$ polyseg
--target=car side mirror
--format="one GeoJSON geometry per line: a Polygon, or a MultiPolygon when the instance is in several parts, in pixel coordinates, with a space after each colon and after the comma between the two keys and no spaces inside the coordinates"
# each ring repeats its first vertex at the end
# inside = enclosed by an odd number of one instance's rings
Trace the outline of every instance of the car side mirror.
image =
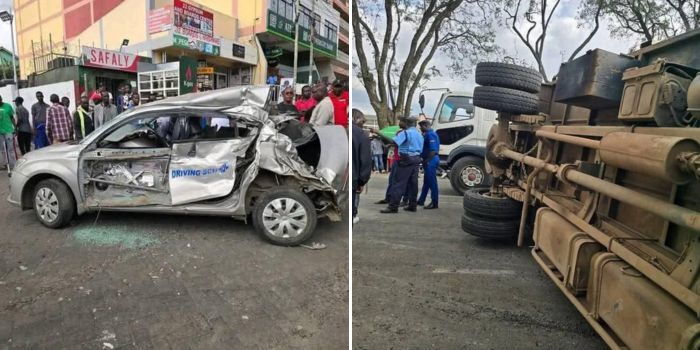
{"type": "Polygon", "coordinates": [[[419,98],[419,104],[422,110],[425,106],[425,99],[424,95],[420,95],[419,98]]]}

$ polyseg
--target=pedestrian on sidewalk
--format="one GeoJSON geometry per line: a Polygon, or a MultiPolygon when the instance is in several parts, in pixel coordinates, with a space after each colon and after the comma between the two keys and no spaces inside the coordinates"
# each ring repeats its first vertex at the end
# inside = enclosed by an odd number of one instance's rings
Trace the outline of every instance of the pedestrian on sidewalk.
{"type": "Polygon", "coordinates": [[[53,94],[49,97],[52,104],[47,111],[46,126],[46,131],[50,144],[56,144],[72,140],[74,139],[74,129],[73,120],[68,109],[61,103],[57,94],[53,94]]]}
{"type": "Polygon", "coordinates": [[[316,106],[317,102],[312,96],[312,90],[309,85],[305,85],[302,89],[302,93],[300,98],[296,100],[295,105],[300,115],[300,121],[305,122],[309,120],[313,109],[316,106]]]}
{"type": "Polygon", "coordinates": [[[364,130],[362,128],[365,122],[365,118],[362,112],[357,109],[352,109],[353,118],[352,133],[352,167],[353,171],[352,178],[353,203],[352,211],[353,225],[360,221],[358,216],[357,216],[361,192],[369,180],[371,175],[372,159],[370,141],[364,130]]]}
{"type": "Polygon", "coordinates": [[[328,98],[328,91],[326,83],[320,82],[314,86],[313,92],[313,96],[317,103],[312,113],[309,123],[315,126],[334,125],[334,106],[329,96],[328,98]]]}
{"type": "Polygon", "coordinates": [[[280,114],[286,114],[298,116],[299,113],[293,101],[295,94],[294,89],[290,86],[285,88],[282,92],[283,101],[277,104],[277,109],[280,114]]]}
{"type": "Polygon", "coordinates": [[[438,209],[438,204],[439,192],[437,178],[437,170],[439,166],[439,158],[438,154],[440,144],[439,137],[435,131],[431,129],[430,122],[426,120],[422,120],[419,124],[420,129],[423,134],[424,139],[423,150],[421,155],[424,172],[424,178],[422,190],[417,204],[425,209],[438,209]],[[429,190],[431,194],[431,203],[425,207],[424,205],[429,190]]]}
{"type": "Polygon", "coordinates": [[[81,140],[90,134],[94,129],[94,124],[93,119],[92,112],[89,111],[89,98],[86,96],[81,96],[81,104],[76,109],[73,115],[73,122],[75,130],[75,140],[81,140]]]}
{"type": "Polygon", "coordinates": [[[14,99],[16,110],[16,116],[17,138],[18,146],[22,155],[23,155],[31,151],[32,128],[30,124],[30,119],[29,112],[23,105],[24,99],[20,96],[14,99]]]}
{"type": "Polygon", "coordinates": [[[389,197],[389,203],[387,208],[380,211],[382,213],[397,213],[400,202],[403,196],[406,195],[408,204],[403,210],[415,212],[417,208],[418,176],[419,169],[421,162],[421,155],[423,148],[423,137],[416,127],[416,122],[415,118],[401,118],[401,122],[405,125],[406,130],[398,133],[393,142],[398,146],[399,154],[399,160],[396,169],[395,183],[392,187],[389,197]]]}
{"type": "Polygon", "coordinates": [[[379,173],[384,172],[383,155],[384,157],[384,146],[382,141],[377,137],[373,137],[371,141],[372,156],[373,160],[374,170],[379,173]]]}
{"type": "Polygon", "coordinates": [[[3,102],[2,96],[0,96],[0,142],[2,142],[2,146],[0,146],[0,152],[2,152],[2,160],[11,170],[14,166],[16,159],[16,155],[14,151],[14,135],[15,131],[14,110],[10,104],[3,102]]]}
{"type": "Polygon", "coordinates": [[[98,128],[112,119],[118,114],[116,106],[112,103],[108,92],[102,92],[101,100],[102,102],[94,107],[93,119],[95,128],[98,128]]]}
{"type": "Polygon", "coordinates": [[[34,130],[34,141],[35,149],[39,149],[48,145],[48,139],[45,132],[46,116],[47,111],[50,106],[44,102],[44,96],[41,91],[37,91],[35,96],[38,101],[31,106],[31,111],[32,119],[34,130]]]}

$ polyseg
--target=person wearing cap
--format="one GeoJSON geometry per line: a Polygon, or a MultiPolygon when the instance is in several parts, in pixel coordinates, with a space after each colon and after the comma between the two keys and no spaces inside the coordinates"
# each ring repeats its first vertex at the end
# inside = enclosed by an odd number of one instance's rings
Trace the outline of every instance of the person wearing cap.
{"type": "Polygon", "coordinates": [[[334,108],[333,103],[329,97],[326,83],[320,82],[313,88],[313,96],[317,103],[311,115],[309,122],[311,125],[315,126],[334,125],[334,108]]]}
{"type": "Polygon", "coordinates": [[[404,125],[406,130],[397,134],[393,141],[398,146],[399,156],[399,160],[396,169],[396,173],[395,182],[392,186],[387,208],[380,211],[382,213],[397,213],[401,199],[405,194],[409,203],[403,210],[415,212],[417,208],[418,176],[424,140],[420,132],[416,128],[416,120],[413,118],[402,118],[399,123],[404,125]]]}
{"type": "Polygon", "coordinates": [[[347,91],[345,91],[344,84],[340,79],[336,79],[333,83],[331,91],[329,92],[329,96],[333,104],[334,110],[334,125],[341,125],[347,128],[348,124],[348,115],[349,95],[347,91]]]}
{"type": "Polygon", "coordinates": [[[437,171],[440,162],[438,154],[440,143],[439,137],[435,131],[431,129],[430,122],[425,119],[419,122],[419,126],[424,138],[423,150],[421,154],[422,161],[424,172],[424,180],[421,193],[419,198],[417,204],[425,209],[438,209],[438,204],[439,192],[437,178],[437,171]],[[431,203],[426,206],[424,206],[428,191],[431,193],[431,203]]]}
{"type": "Polygon", "coordinates": [[[14,121],[14,111],[11,105],[3,102],[1,95],[0,97],[0,139],[3,143],[3,145],[0,149],[3,155],[3,162],[7,162],[10,168],[13,168],[15,163],[16,157],[14,150],[14,134],[15,130],[14,121]]]}
{"type": "Polygon", "coordinates": [[[31,151],[32,129],[30,122],[30,116],[29,112],[23,105],[24,99],[20,96],[14,99],[16,109],[16,118],[17,138],[18,146],[22,155],[23,155],[31,151]]]}

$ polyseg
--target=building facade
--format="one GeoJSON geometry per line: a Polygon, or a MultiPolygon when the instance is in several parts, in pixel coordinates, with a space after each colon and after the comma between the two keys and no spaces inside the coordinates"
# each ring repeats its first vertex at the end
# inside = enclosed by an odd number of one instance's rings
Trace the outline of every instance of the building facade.
{"type": "MultiPolygon", "coordinates": [[[[349,74],[349,9],[348,0],[299,0],[300,6],[299,22],[300,26],[297,84],[308,83],[310,70],[314,81],[321,79],[343,79],[347,81],[349,74]],[[315,24],[313,52],[313,59],[311,59],[311,23],[315,24]]],[[[292,78],[294,61],[294,15],[296,11],[297,0],[232,0],[239,19],[239,35],[243,38],[250,38],[260,44],[261,58],[257,70],[260,75],[276,74],[283,78],[292,78]]]]}
{"type": "Polygon", "coordinates": [[[30,84],[50,83],[58,79],[77,79],[82,90],[91,89],[103,84],[114,93],[118,86],[125,84],[137,87],[143,98],[150,96],[161,98],[191,91],[213,89],[265,81],[265,76],[254,77],[259,57],[257,43],[240,40],[238,33],[238,20],[234,15],[234,4],[230,1],[130,0],[14,0],[18,53],[23,79],[31,75],[30,84]],[[137,63],[128,67],[121,65],[119,59],[137,63]],[[105,58],[114,60],[103,65],[105,58]]]}

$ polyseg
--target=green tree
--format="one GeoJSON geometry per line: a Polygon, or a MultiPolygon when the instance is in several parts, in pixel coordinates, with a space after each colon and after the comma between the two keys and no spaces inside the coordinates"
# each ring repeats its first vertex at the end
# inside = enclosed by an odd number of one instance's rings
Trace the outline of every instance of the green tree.
{"type": "Polygon", "coordinates": [[[357,62],[352,62],[357,74],[357,79],[364,87],[377,117],[380,128],[395,124],[397,116],[409,116],[414,94],[421,85],[442,73],[431,62],[438,49],[450,59],[449,70],[453,77],[464,77],[468,75],[474,62],[498,53],[498,48],[494,43],[495,34],[491,15],[493,8],[491,3],[485,0],[354,0],[352,22],[357,62]],[[398,46],[401,36],[410,36],[410,44],[398,46]],[[365,44],[370,47],[366,51],[365,44]]]}

